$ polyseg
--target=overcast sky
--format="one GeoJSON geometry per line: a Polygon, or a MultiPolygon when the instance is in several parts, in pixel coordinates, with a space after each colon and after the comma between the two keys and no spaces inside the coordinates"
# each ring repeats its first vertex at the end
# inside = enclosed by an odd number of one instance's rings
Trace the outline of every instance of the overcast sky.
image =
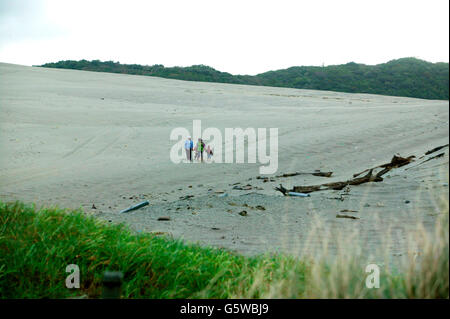
{"type": "Polygon", "coordinates": [[[269,1],[221,0],[142,1],[46,0],[0,0],[0,62],[35,65],[62,60],[97,59],[149,65],[162,64],[166,66],[204,64],[234,74],[253,74],[300,65],[327,65],[351,62],[376,64],[403,57],[415,57],[434,62],[449,62],[449,0],[372,0],[329,0],[289,1],[277,0],[269,1]]]}

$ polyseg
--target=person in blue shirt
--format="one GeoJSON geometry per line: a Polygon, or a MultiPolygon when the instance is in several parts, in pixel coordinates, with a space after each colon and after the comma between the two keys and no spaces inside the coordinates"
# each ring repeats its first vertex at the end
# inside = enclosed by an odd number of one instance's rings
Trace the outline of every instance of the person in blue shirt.
{"type": "Polygon", "coordinates": [[[192,162],[192,156],[193,142],[190,135],[188,138],[185,142],[185,148],[187,159],[188,161],[192,162]]]}

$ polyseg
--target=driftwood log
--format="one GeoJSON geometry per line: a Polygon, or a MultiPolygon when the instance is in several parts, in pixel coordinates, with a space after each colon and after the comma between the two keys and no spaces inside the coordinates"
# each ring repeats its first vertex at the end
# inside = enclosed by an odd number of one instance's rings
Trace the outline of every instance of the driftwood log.
{"type": "Polygon", "coordinates": [[[305,175],[307,174],[316,176],[329,177],[334,173],[332,172],[326,172],[317,171],[313,172],[301,172],[287,173],[280,175],[275,176],[278,178],[289,177],[300,175],[305,175]]]}
{"type": "Polygon", "coordinates": [[[280,186],[275,188],[275,190],[280,191],[283,195],[287,196],[289,192],[309,193],[318,191],[327,190],[340,190],[344,189],[347,185],[359,185],[364,183],[373,182],[379,182],[383,181],[383,177],[381,177],[394,168],[400,167],[406,165],[412,161],[416,156],[412,156],[405,158],[394,155],[390,163],[380,165],[374,168],[368,169],[362,172],[353,175],[353,179],[345,181],[334,182],[330,183],[326,183],[318,185],[304,186],[295,186],[291,189],[287,189],[280,184],[280,186]],[[379,171],[375,175],[374,170],[378,168],[383,168],[379,171]],[[365,172],[367,172],[365,176],[360,177],[356,177],[365,172]]]}
{"type": "MultiPolygon", "coordinates": [[[[361,172],[354,174],[352,179],[346,181],[329,183],[319,185],[303,186],[294,186],[291,190],[287,189],[281,185],[274,190],[280,191],[283,195],[287,196],[289,192],[309,193],[324,190],[341,190],[350,185],[358,185],[369,182],[379,182],[383,181],[383,176],[392,169],[404,166],[414,161],[415,157],[414,155],[405,158],[400,156],[394,155],[389,163],[387,163],[371,168],[365,170],[361,172]],[[377,173],[373,175],[373,170],[383,168],[377,173]],[[361,177],[357,177],[366,172],[368,173],[361,177]]],[[[424,156],[431,154],[449,146],[449,143],[432,149],[426,152],[424,156]]],[[[415,167],[433,159],[443,157],[445,153],[439,153],[412,167],[415,167]]],[[[333,172],[323,172],[317,171],[314,173],[308,173],[318,176],[323,176],[330,177],[333,172]],[[315,175],[317,174],[325,174],[323,175],[315,175]]],[[[304,174],[309,174],[307,173],[297,173],[284,174],[276,177],[286,177],[304,174]]]]}

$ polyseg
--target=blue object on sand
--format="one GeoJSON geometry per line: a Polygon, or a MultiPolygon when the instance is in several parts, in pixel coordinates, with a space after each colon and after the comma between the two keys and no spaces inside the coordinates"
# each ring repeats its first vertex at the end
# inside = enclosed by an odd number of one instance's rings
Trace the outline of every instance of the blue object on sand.
{"type": "Polygon", "coordinates": [[[303,193],[293,192],[289,192],[288,195],[291,196],[306,197],[310,197],[310,194],[303,193]]]}
{"type": "Polygon", "coordinates": [[[121,211],[120,212],[120,213],[124,213],[141,208],[145,206],[149,205],[149,201],[147,199],[146,201],[139,203],[128,208],[121,211]]]}

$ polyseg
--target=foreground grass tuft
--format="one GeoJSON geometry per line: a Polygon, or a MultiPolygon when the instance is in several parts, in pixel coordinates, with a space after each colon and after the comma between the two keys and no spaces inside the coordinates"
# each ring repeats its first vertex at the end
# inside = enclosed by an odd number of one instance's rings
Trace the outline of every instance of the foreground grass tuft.
{"type": "Polygon", "coordinates": [[[85,294],[92,298],[99,298],[101,294],[101,281],[104,270],[121,270],[124,274],[122,297],[127,298],[331,298],[410,298],[448,298],[449,293],[448,260],[448,216],[436,232],[437,237],[424,241],[421,264],[410,265],[401,275],[383,275],[380,289],[366,289],[365,284],[366,273],[354,259],[342,259],[330,265],[325,262],[301,261],[292,257],[264,255],[250,258],[234,254],[225,250],[209,248],[186,244],[180,241],[148,234],[135,234],[123,225],[111,225],[85,215],[80,211],[68,211],[55,208],[38,210],[22,203],[0,203],[0,298],[66,298],[85,294]],[[65,288],[66,268],[68,264],[78,264],[81,275],[81,289],[69,289],[65,288]]]}

